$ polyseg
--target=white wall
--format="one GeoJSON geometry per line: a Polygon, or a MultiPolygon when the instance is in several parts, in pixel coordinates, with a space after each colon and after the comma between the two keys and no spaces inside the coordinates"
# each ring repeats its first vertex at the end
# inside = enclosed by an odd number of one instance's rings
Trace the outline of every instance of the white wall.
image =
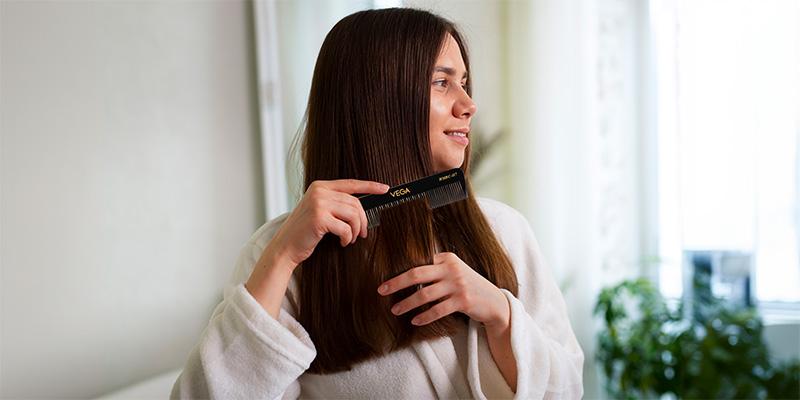
{"type": "Polygon", "coordinates": [[[239,1],[113,1],[25,2],[0,0],[0,113],[1,149],[0,246],[2,321],[0,341],[0,398],[91,397],[182,365],[207,321],[241,247],[263,219],[250,3],[239,1]]]}

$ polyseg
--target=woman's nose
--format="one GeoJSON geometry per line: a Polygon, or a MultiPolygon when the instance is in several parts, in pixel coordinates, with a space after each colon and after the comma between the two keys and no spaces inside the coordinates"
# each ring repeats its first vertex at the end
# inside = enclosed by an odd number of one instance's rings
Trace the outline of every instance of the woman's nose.
{"type": "Polygon", "coordinates": [[[454,105],[453,110],[454,116],[458,118],[462,118],[474,116],[477,110],[477,107],[465,90],[462,89],[461,92],[460,97],[454,105]]]}

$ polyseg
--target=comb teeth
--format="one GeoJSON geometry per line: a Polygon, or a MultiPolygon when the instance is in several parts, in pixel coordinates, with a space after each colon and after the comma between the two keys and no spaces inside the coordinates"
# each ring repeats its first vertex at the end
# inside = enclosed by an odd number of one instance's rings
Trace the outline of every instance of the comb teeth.
{"type": "Polygon", "coordinates": [[[463,187],[457,182],[455,182],[442,187],[434,189],[428,192],[428,200],[429,206],[433,209],[461,200],[466,199],[467,194],[463,187]]]}
{"type": "Polygon", "coordinates": [[[415,195],[406,197],[398,200],[394,202],[381,205],[366,211],[366,213],[368,220],[368,229],[372,228],[380,224],[380,214],[381,210],[397,206],[406,202],[424,197],[425,193],[424,192],[415,195]]]}

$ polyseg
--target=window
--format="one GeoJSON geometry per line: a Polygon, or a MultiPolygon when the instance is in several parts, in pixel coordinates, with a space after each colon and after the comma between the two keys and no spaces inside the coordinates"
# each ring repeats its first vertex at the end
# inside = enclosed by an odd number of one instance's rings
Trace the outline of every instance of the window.
{"type": "MultiPolygon", "coordinates": [[[[678,297],[683,293],[687,255],[698,251],[717,252],[741,265],[744,259],[749,278],[749,291],[757,302],[800,303],[800,264],[798,257],[800,202],[800,54],[800,2],[793,0],[651,0],[650,6],[655,62],[659,171],[659,247],[663,262],[659,274],[660,287],[667,296],[678,297]]],[[[718,291],[723,295],[732,291],[720,284],[718,291]]]]}

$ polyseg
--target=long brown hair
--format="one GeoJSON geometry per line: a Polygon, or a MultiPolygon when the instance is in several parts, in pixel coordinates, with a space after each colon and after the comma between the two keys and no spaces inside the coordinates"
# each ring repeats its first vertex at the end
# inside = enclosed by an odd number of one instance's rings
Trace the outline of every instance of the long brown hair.
{"type": "MultiPolygon", "coordinates": [[[[465,65],[469,71],[468,54],[462,37],[451,22],[425,11],[404,8],[359,11],[340,20],[326,36],[317,59],[310,91],[302,149],[306,190],[313,181],[349,178],[382,182],[393,186],[433,174],[429,134],[430,83],[436,59],[448,33],[458,42],[465,65]]],[[[469,318],[459,312],[418,328],[409,321],[429,305],[396,317],[389,311],[392,305],[414,293],[415,288],[408,288],[385,298],[376,292],[380,283],[413,267],[433,263],[434,247],[455,253],[468,265],[497,286],[517,294],[517,279],[510,260],[491,230],[476,201],[469,179],[469,145],[462,168],[467,178],[469,198],[431,211],[423,198],[382,212],[380,225],[369,232],[368,237],[342,249],[337,238],[329,234],[324,237],[311,255],[300,267],[298,321],[306,328],[318,352],[308,372],[324,374],[348,370],[355,364],[407,346],[420,340],[451,335],[469,318]]],[[[466,90],[471,95],[469,83],[466,90]]]]}

